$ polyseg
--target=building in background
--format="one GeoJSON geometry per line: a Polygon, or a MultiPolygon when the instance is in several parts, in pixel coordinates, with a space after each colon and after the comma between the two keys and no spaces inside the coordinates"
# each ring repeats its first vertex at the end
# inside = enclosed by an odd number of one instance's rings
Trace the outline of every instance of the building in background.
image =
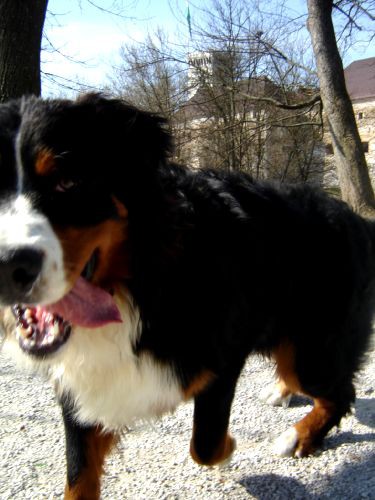
{"type": "MultiPolygon", "coordinates": [[[[321,114],[319,104],[312,107],[305,112],[285,110],[275,107],[271,101],[294,103],[309,101],[319,90],[314,87],[282,87],[267,77],[241,73],[241,61],[236,54],[215,51],[189,53],[189,98],[179,109],[176,118],[183,129],[183,160],[196,168],[209,167],[244,171],[256,178],[273,179],[284,181],[314,183],[335,191],[339,190],[331,138],[327,128],[321,126],[321,114]]],[[[358,127],[371,176],[375,180],[375,57],[352,62],[345,70],[346,85],[352,102],[358,127]]]]}
{"type": "MultiPolygon", "coordinates": [[[[354,61],[344,69],[347,90],[351,99],[358,129],[362,143],[373,184],[375,185],[375,57],[354,61]]],[[[338,180],[334,169],[329,169],[333,164],[334,160],[333,153],[332,141],[328,131],[325,131],[324,137],[325,147],[325,162],[328,174],[325,177],[325,182],[328,186],[333,188],[338,186],[338,180]]]]}
{"type": "Polygon", "coordinates": [[[234,52],[207,51],[190,53],[188,58],[189,66],[188,99],[180,108],[176,116],[181,132],[181,159],[196,168],[209,167],[233,171],[239,170],[247,172],[255,178],[286,180],[293,182],[308,182],[321,183],[322,175],[322,154],[318,147],[322,142],[319,105],[310,107],[306,112],[286,110],[275,106],[274,102],[294,103],[308,100],[317,92],[317,88],[303,88],[290,85],[278,85],[266,76],[259,76],[258,57],[249,60],[249,54],[234,52]]]}
{"type": "Polygon", "coordinates": [[[210,87],[217,85],[230,84],[233,80],[233,71],[239,66],[237,54],[223,51],[213,50],[202,52],[193,52],[188,54],[188,79],[189,97],[192,98],[200,88],[209,86],[210,87]]]}

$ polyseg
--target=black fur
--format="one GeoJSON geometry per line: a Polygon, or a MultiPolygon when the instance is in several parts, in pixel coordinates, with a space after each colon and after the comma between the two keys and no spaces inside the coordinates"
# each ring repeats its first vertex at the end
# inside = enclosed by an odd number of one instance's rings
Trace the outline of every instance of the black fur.
{"type": "MultiPolygon", "coordinates": [[[[294,346],[295,371],[304,392],[313,398],[323,398],[335,403],[338,412],[327,427],[336,424],[354,401],[353,378],[361,363],[369,340],[374,302],[374,225],[352,212],[344,203],[307,186],[281,186],[256,182],[245,174],[189,169],[170,161],[170,140],[163,120],[118,101],[91,94],[74,102],[30,99],[0,107],[0,146],[3,159],[0,191],[7,193],[13,190],[11,170],[16,161],[11,155],[12,138],[21,121],[22,161],[27,192],[54,225],[90,226],[116,216],[113,195],[127,207],[130,254],[130,278],[125,282],[140,310],[143,327],[136,352],[150,351],[159,361],[174,366],[184,389],[201,373],[214,373],[214,382],[195,400],[195,450],[205,463],[209,460],[226,431],[236,381],[247,356],[255,352],[269,354],[285,341],[294,346]],[[63,199],[50,193],[50,184],[56,178],[40,179],[34,172],[35,154],[41,146],[52,150],[59,158],[59,176],[77,180],[77,187],[63,199]]],[[[64,419],[72,427],[67,413],[64,419]]]]}
{"type": "Polygon", "coordinates": [[[74,407],[71,401],[67,397],[63,397],[60,402],[65,432],[66,448],[66,456],[67,482],[70,487],[76,484],[83,470],[87,467],[88,463],[86,452],[86,441],[88,433],[92,430],[92,428],[81,424],[74,418],[74,407]]]}

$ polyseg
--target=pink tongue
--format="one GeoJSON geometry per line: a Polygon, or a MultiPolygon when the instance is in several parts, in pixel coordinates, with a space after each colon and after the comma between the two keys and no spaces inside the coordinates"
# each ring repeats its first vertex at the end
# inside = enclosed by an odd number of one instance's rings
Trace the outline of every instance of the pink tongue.
{"type": "Polygon", "coordinates": [[[47,306],[46,309],[50,312],[57,314],[74,325],[86,327],[99,327],[111,322],[122,322],[120,312],[112,296],[104,290],[98,287],[93,285],[83,278],[79,277],[72,290],[56,303],[47,306]]]}

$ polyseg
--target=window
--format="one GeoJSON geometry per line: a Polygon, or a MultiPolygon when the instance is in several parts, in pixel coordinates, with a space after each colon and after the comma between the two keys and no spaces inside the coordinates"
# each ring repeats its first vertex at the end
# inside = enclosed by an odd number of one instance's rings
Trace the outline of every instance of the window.
{"type": "Polygon", "coordinates": [[[362,142],[362,147],[364,152],[367,153],[368,153],[369,149],[369,143],[367,140],[366,142],[362,142]]]}
{"type": "Polygon", "coordinates": [[[363,112],[359,112],[358,115],[358,119],[363,119],[363,112]]]}
{"type": "Polygon", "coordinates": [[[332,144],[326,144],[325,147],[325,151],[327,155],[332,155],[333,153],[333,148],[332,144]]]}

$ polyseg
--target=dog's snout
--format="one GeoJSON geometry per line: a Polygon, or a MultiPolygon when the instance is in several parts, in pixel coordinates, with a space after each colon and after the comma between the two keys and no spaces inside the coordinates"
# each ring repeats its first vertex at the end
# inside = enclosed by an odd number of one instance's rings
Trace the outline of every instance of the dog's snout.
{"type": "Polygon", "coordinates": [[[23,290],[32,286],[41,271],[43,260],[43,255],[41,251],[28,247],[20,248],[13,252],[12,256],[7,264],[11,278],[15,286],[16,286],[23,290]]]}
{"type": "Polygon", "coordinates": [[[3,300],[8,303],[25,301],[26,296],[30,292],[42,269],[44,253],[39,249],[28,246],[24,246],[19,248],[5,251],[0,251],[0,290],[3,300]]]}

